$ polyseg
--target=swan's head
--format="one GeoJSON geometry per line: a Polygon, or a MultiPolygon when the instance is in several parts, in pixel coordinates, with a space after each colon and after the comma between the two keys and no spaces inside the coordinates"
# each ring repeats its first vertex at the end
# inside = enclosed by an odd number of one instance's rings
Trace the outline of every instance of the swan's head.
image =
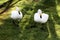
{"type": "Polygon", "coordinates": [[[19,7],[16,6],[16,11],[19,11],[20,10],[19,7]]]}
{"type": "Polygon", "coordinates": [[[41,14],[42,12],[41,8],[40,10],[39,8],[37,13],[41,14]]]}
{"type": "Polygon", "coordinates": [[[42,10],[40,9],[39,8],[37,13],[40,15],[41,19],[42,17],[42,10]]]}

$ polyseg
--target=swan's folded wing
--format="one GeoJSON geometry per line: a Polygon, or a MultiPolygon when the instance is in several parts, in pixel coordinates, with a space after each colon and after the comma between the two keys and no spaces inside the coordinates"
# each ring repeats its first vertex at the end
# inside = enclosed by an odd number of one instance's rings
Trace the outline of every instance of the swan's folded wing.
{"type": "Polygon", "coordinates": [[[42,19],[41,23],[43,23],[47,22],[49,15],[48,14],[44,14],[42,15],[42,19]]]}
{"type": "Polygon", "coordinates": [[[35,13],[34,16],[34,21],[37,22],[41,22],[41,19],[39,14],[35,13]]]}
{"type": "Polygon", "coordinates": [[[19,15],[17,11],[12,11],[11,13],[11,17],[12,19],[16,19],[20,16],[19,15]]]}

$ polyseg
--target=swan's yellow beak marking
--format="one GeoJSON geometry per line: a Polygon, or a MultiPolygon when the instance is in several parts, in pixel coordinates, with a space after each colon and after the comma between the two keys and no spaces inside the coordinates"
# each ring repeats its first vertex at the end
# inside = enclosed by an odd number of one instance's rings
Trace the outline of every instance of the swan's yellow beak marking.
{"type": "Polygon", "coordinates": [[[39,15],[42,16],[42,13],[39,15]]]}

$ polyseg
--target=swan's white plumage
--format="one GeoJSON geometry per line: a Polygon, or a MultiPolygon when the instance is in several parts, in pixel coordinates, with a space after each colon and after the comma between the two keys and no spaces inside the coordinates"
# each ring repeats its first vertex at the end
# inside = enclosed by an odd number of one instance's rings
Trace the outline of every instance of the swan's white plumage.
{"type": "Polygon", "coordinates": [[[47,16],[49,15],[44,13],[42,14],[41,23],[46,23],[48,19],[49,16],[47,16]]]}
{"type": "Polygon", "coordinates": [[[21,11],[19,15],[19,11],[18,13],[19,9],[18,6],[15,11],[14,9],[11,13],[11,18],[15,20],[18,19],[18,20],[22,19],[23,16],[22,13],[21,11]]]}
{"type": "Polygon", "coordinates": [[[46,23],[48,19],[49,15],[44,13],[41,13],[41,10],[40,13],[38,12],[34,14],[34,21],[37,22],[42,23],[46,23]],[[40,14],[42,14],[42,18],[40,18],[40,14]]]}

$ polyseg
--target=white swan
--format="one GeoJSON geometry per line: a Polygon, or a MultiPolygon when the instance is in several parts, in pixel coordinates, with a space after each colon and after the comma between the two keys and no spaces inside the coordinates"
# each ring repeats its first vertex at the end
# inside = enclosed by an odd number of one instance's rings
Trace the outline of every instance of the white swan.
{"type": "Polygon", "coordinates": [[[22,19],[23,15],[21,11],[20,12],[18,7],[17,6],[15,11],[14,9],[11,13],[11,18],[15,20],[17,19],[18,20],[22,19]]]}
{"type": "Polygon", "coordinates": [[[39,9],[38,8],[38,12],[34,14],[34,21],[37,22],[42,23],[46,23],[48,19],[49,15],[48,14],[42,13],[43,12],[39,9]]]}

